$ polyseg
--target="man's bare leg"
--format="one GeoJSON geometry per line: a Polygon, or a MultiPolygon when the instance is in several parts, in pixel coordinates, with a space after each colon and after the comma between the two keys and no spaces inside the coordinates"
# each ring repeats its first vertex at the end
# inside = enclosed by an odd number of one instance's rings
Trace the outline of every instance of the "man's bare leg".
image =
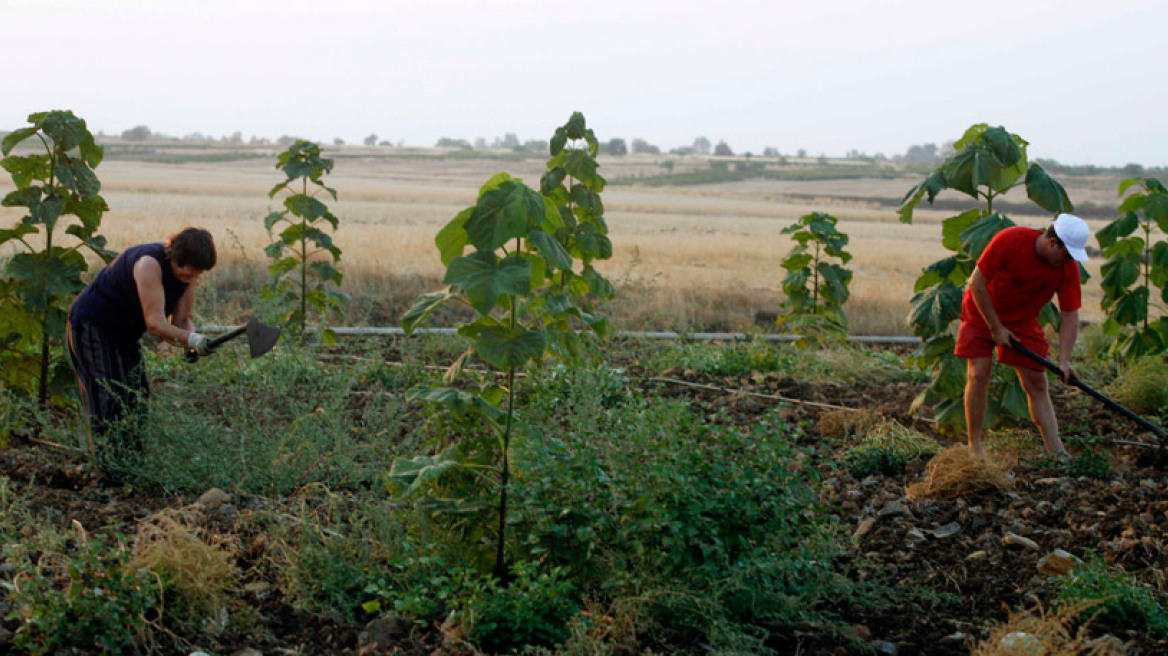
{"type": "Polygon", "coordinates": [[[1049,388],[1046,372],[1020,367],[1015,367],[1027,396],[1030,413],[1039,430],[1042,437],[1047,451],[1056,454],[1067,453],[1060,437],[1057,419],[1049,393],[1049,388]]]}
{"type": "Polygon", "coordinates": [[[985,416],[987,408],[989,387],[992,370],[992,360],[988,357],[967,359],[967,378],[964,398],[965,414],[969,448],[974,455],[981,457],[986,456],[982,438],[985,416]]]}

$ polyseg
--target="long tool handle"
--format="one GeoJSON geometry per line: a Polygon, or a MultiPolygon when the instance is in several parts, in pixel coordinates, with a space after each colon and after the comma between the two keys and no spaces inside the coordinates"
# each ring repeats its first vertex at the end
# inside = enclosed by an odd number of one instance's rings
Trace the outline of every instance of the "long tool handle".
{"type": "MultiPolygon", "coordinates": [[[[245,325],[231,330],[226,333],[207,342],[208,348],[212,350],[218,347],[224,343],[243,334],[247,330],[247,326],[245,325]]],[[[184,358],[186,362],[191,363],[197,362],[200,356],[196,350],[187,348],[185,351],[184,358]]]]}
{"type": "MultiPolygon", "coordinates": [[[[1163,430],[1084,383],[1076,377],[1072,377],[1069,382],[1106,405],[1106,406],[1130,419],[1151,432],[1161,439],[1162,448],[1168,437],[1163,430]]],[[[1062,376],[1062,371],[1057,365],[1024,346],[1017,340],[1011,337],[1010,346],[1039,363],[1057,375],[1062,376]]]]}
{"type": "Polygon", "coordinates": [[[208,347],[212,349],[219,347],[220,345],[245,333],[247,329],[247,324],[233,329],[219,336],[208,341],[208,347]]]}

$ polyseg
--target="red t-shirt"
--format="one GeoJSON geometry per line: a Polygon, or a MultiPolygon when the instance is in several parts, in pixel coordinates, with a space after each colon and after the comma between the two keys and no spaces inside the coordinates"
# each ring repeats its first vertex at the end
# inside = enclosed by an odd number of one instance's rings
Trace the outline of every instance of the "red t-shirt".
{"type": "MultiPolygon", "coordinates": [[[[993,238],[977,262],[977,267],[987,279],[987,285],[994,308],[1004,325],[1034,322],[1043,308],[1057,293],[1059,310],[1064,312],[1078,310],[1081,306],[1081,290],[1079,269],[1076,261],[1068,255],[1062,265],[1053,265],[1039,258],[1035,250],[1035,241],[1044,231],[1022,226],[1014,226],[1000,231],[993,238]]],[[[985,322],[973,299],[971,290],[967,288],[963,295],[962,322],[974,321],[986,326],[985,322]]]]}

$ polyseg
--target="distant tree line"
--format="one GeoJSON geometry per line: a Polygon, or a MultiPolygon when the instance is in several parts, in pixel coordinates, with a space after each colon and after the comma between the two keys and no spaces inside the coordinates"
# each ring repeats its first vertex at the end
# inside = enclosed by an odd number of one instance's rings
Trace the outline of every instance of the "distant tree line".
{"type": "MultiPolygon", "coordinates": [[[[196,131],[179,138],[155,132],[144,123],[120,132],[121,140],[130,142],[169,141],[230,145],[275,146],[287,147],[301,138],[285,134],[273,140],[255,135],[246,140],[240,130],[219,138],[196,131]]],[[[846,159],[873,163],[889,161],[915,166],[935,166],[954,153],[953,141],[948,141],[939,146],[935,143],[911,144],[903,154],[889,157],[878,152],[873,155],[853,149],[846,152],[846,159]]],[[[549,144],[544,140],[520,140],[516,133],[509,132],[490,141],[480,136],[472,142],[466,139],[443,137],[436,142],[435,147],[465,150],[505,150],[521,153],[542,154],[547,152],[549,144]]],[[[1128,178],[1166,175],[1168,167],[1148,167],[1132,162],[1119,168],[1087,164],[1069,165],[1047,158],[1034,158],[1035,162],[1052,174],[1073,175],[1115,174],[1128,178]]],[[[660,155],[664,150],[642,138],[614,138],[601,144],[600,153],[609,156],[618,157],[634,154],[660,155]]],[[[689,145],[669,149],[668,154],[681,156],[694,155],[721,157],[735,157],[736,153],[726,140],[720,140],[715,144],[706,136],[699,136],[689,145]]],[[[360,142],[365,146],[393,147],[395,143],[372,132],[360,142]]],[[[787,156],[774,146],[766,146],[760,155],[764,158],[786,160],[787,156]]],[[[801,147],[792,153],[795,158],[806,159],[809,152],[801,147]]],[[[332,145],[339,147],[346,145],[345,139],[335,137],[332,145]]],[[[108,136],[99,130],[95,135],[99,139],[108,136]]],[[[816,161],[826,162],[826,156],[820,155],[816,161]]],[[[667,168],[672,169],[676,162],[669,160],[667,168]]],[[[0,129],[0,137],[12,132],[0,129]]],[[[754,154],[746,152],[741,155],[749,159],[754,154]]]]}

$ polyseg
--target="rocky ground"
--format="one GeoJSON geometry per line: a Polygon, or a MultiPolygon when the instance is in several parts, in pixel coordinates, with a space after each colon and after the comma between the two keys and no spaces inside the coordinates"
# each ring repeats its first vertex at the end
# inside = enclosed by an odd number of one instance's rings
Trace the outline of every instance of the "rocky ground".
{"type": "MultiPolygon", "coordinates": [[[[1076,477],[1044,460],[1024,456],[1013,470],[1013,488],[1003,493],[945,500],[908,498],[906,486],[924,477],[923,460],[897,476],[855,477],[835,462],[830,447],[821,447],[821,499],[838,520],[845,540],[840,567],[849,577],[889,589],[918,591],[907,605],[876,612],[842,601],[837,614],[879,654],[968,654],[972,643],[985,638],[989,623],[1005,621],[1010,611],[1052,605],[1055,575],[1093,552],[1163,593],[1168,585],[1163,569],[1168,541],[1168,483],[1147,449],[1104,444],[1113,466],[1105,478],[1076,477]]],[[[163,509],[194,506],[228,532],[236,515],[273,501],[216,495],[200,500],[155,497],[101,484],[67,452],[30,441],[0,450],[0,475],[6,476],[28,511],[76,521],[85,527],[131,525],[163,509]]],[[[797,384],[772,375],[712,378],[676,371],[671,378],[688,384],[641,378],[638,384],[647,392],[680,397],[745,424],[776,405],[779,396],[820,404],[791,404],[790,419],[804,423],[807,443],[820,442],[821,418],[835,406],[866,409],[929,433],[931,426],[908,413],[916,388],[908,384],[865,386],[797,384]]],[[[209,647],[223,654],[444,654],[440,631],[419,632],[401,623],[369,617],[348,624],[339,617],[309,615],[291,608],[271,581],[249,580],[237,593],[257,609],[265,631],[245,642],[226,641],[209,647]]],[[[1056,402],[1063,425],[1085,427],[1106,440],[1150,439],[1071,392],[1059,389],[1056,402]]],[[[1091,636],[1134,655],[1168,654],[1168,641],[1123,626],[1091,627],[1091,636]]],[[[776,646],[811,653],[848,653],[810,627],[801,627],[776,646]]],[[[0,622],[0,654],[10,649],[16,619],[0,622]]],[[[14,601],[0,588],[0,616],[7,615],[14,601]]],[[[165,653],[179,653],[182,641],[175,641],[165,653]]],[[[12,575],[12,566],[6,563],[0,581],[12,575]]],[[[254,536],[240,536],[240,544],[254,543],[254,536]]]]}

